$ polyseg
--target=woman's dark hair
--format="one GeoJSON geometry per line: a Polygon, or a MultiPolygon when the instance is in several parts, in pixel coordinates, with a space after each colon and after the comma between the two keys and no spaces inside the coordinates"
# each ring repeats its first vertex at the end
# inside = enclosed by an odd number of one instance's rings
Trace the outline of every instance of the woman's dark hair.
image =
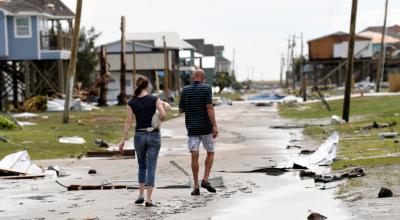
{"type": "Polygon", "coordinates": [[[136,97],[135,98],[139,96],[142,91],[143,90],[147,88],[149,84],[149,80],[145,77],[143,76],[139,76],[137,80],[136,81],[136,88],[134,92],[134,96],[132,97],[136,97]]]}

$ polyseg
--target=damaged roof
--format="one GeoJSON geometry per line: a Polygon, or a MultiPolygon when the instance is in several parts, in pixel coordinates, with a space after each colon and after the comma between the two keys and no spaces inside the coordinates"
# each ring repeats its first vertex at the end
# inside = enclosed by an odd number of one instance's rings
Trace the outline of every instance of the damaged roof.
{"type": "Polygon", "coordinates": [[[39,13],[52,16],[53,17],[69,17],[74,18],[74,13],[60,0],[4,0],[0,2],[0,8],[12,14],[17,14],[22,12],[26,12],[39,13]]]}

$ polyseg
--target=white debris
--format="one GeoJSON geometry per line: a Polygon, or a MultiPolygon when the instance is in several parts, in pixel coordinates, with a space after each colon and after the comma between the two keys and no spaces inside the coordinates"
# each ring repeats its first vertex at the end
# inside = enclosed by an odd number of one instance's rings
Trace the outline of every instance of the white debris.
{"type": "Polygon", "coordinates": [[[399,135],[399,133],[395,132],[388,132],[386,133],[379,133],[378,135],[380,139],[391,138],[397,138],[399,135]]]}
{"type": "Polygon", "coordinates": [[[14,114],[13,117],[18,118],[29,118],[38,117],[39,115],[32,113],[24,112],[26,113],[14,114]]]}
{"type": "MultiPolygon", "coordinates": [[[[96,106],[83,102],[80,99],[76,99],[72,101],[70,105],[70,109],[74,111],[88,111],[99,110],[100,108],[96,106]]],[[[47,105],[47,111],[50,112],[59,112],[64,111],[65,100],[61,99],[54,99],[52,100],[48,100],[47,105]]]]}
{"type": "Polygon", "coordinates": [[[332,115],[331,120],[331,124],[334,124],[332,125],[337,124],[341,124],[345,122],[340,118],[340,117],[336,115],[332,115]]]}
{"type": "Polygon", "coordinates": [[[28,175],[40,175],[44,174],[43,169],[36,165],[31,162],[29,154],[25,151],[21,151],[7,156],[0,161],[0,170],[5,170],[23,174],[28,175]]]}
{"type": "Polygon", "coordinates": [[[293,104],[301,102],[301,99],[297,97],[293,96],[287,96],[281,100],[282,103],[287,104],[293,104]]]}
{"type": "Polygon", "coordinates": [[[60,137],[59,140],[60,143],[69,144],[85,144],[86,142],[82,137],[74,136],[72,137],[60,137]]]}
{"type": "Polygon", "coordinates": [[[337,145],[339,141],[339,134],[335,131],[317,150],[317,151],[312,154],[305,156],[299,156],[293,160],[294,163],[302,166],[310,168],[310,166],[330,165],[336,158],[336,151],[337,145]]]}
{"type": "Polygon", "coordinates": [[[36,123],[24,121],[18,121],[18,124],[21,126],[27,126],[38,125],[36,123]]]}

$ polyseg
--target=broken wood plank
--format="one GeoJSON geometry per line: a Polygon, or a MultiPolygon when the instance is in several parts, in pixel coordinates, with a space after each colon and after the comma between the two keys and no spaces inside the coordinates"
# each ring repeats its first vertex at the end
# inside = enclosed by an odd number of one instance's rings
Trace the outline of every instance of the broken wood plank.
{"type": "Polygon", "coordinates": [[[19,172],[10,170],[2,169],[0,169],[0,176],[13,176],[26,175],[26,173],[19,172]]]}
{"type": "Polygon", "coordinates": [[[124,150],[122,156],[120,152],[121,151],[91,151],[87,152],[86,156],[89,157],[112,157],[116,156],[133,157],[134,159],[135,155],[135,150],[124,150]]]}
{"type": "Polygon", "coordinates": [[[24,175],[20,176],[11,176],[3,177],[0,179],[11,180],[27,179],[32,179],[43,178],[46,176],[44,175],[24,175]]]}

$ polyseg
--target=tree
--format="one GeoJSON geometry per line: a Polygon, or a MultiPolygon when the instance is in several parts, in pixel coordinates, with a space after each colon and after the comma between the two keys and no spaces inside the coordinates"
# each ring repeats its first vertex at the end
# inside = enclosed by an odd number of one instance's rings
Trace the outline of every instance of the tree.
{"type": "Polygon", "coordinates": [[[87,89],[93,84],[96,66],[98,65],[98,55],[95,49],[95,42],[101,33],[96,31],[94,27],[90,27],[87,31],[85,27],[82,26],[79,39],[79,49],[77,57],[77,66],[76,73],[77,81],[82,82],[82,88],[87,89]]]}
{"type": "Polygon", "coordinates": [[[220,93],[226,88],[231,86],[232,84],[232,78],[229,74],[228,72],[219,72],[215,74],[217,75],[216,76],[214,82],[214,86],[220,87],[219,88],[219,93],[220,93]]]}

